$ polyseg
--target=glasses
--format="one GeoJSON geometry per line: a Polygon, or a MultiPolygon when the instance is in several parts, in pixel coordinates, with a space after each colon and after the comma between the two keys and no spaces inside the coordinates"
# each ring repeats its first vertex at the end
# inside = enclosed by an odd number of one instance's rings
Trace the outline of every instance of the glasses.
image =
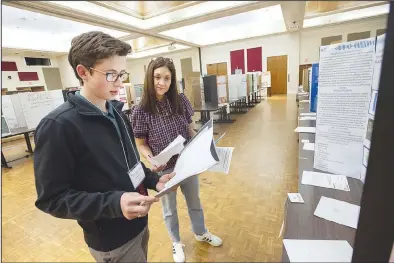
{"type": "Polygon", "coordinates": [[[120,72],[121,73],[105,72],[90,67],[90,69],[101,73],[106,75],[106,80],[109,82],[116,82],[119,78],[122,82],[128,79],[129,75],[129,73],[124,71],[120,72]]]}
{"type": "Polygon", "coordinates": [[[151,59],[150,62],[158,60],[159,62],[159,60],[163,60],[170,63],[173,63],[173,60],[171,58],[159,57],[155,57],[151,59]]]}

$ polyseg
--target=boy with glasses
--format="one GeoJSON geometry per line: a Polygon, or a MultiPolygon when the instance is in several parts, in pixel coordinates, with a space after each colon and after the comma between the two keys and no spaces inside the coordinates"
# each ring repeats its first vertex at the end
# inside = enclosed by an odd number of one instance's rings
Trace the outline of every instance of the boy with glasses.
{"type": "Polygon", "coordinates": [[[130,45],[101,32],[87,32],[72,39],[69,55],[69,62],[82,87],[80,92],[67,94],[67,101],[44,118],[37,127],[35,135],[35,143],[34,168],[38,198],[35,204],[41,210],[59,218],[76,220],[83,229],[86,242],[95,260],[99,262],[146,262],[149,235],[147,214],[152,203],[157,202],[157,198],[148,196],[147,188],[160,191],[175,174],[170,174],[160,177],[141,163],[130,124],[127,117],[121,112],[124,103],[114,100],[122,85],[122,81],[128,78],[126,70],[126,57],[131,51],[130,45]]]}

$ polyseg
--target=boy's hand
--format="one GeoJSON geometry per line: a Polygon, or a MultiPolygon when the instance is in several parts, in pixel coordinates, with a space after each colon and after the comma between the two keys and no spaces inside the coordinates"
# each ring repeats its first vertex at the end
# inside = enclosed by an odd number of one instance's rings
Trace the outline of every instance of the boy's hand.
{"type": "Polygon", "coordinates": [[[146,216],[148,214],[150,207],[151,204],[159,201],[159,199],[154,197],[141,195],[139,193],[133,192],[126,192],[121,196],[120,203],[122,212],[125,218],[129,220],[131,220],[137,218],[146,216]]]}
{"type": "Polygon", "coordinates": [[[166,174],[160,177],[159,181],[156,186],[156,190],[159,192],[165,188],[165,184],[171,179],[175,176],[175,172],[173,172],[169,174],[166,174]]]}

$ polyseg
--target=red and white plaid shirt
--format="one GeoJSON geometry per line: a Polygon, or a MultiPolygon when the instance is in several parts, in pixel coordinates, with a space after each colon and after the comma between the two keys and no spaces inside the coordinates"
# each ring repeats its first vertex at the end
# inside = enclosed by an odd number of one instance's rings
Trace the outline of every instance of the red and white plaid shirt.
{"type": "MultiPolygon", "coordinates": [[[[148,145],[151,149],[154,156],[158,154],[168,146],[178,135],[182,135],[186,140],[186,144],[191,138],[189,131],[189,124],[192,123],[192,117],[194,113],[190,102],[182,92],[180,95],[181,105],[183,108],[183,114],[181,115],[177,113],[173,115],[171,113],[171,106],[169,100],[165,99],[157,102],[157,107],[159,114],[153,114],[145,112],[140,105],[135,106],[133,110],[131,119],[134,136],[141,139],[146,139],[148,145]]],[[[167,164],[166,169],[174,167],[178,156],[176,155],[171,158],[167,164]]]]}

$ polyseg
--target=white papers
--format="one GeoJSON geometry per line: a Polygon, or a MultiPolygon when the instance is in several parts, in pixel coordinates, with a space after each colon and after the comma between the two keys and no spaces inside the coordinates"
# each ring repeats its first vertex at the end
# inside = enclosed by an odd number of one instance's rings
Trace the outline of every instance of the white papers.
{"type": "Polygon", "coordinates": [[[227,174],[229,173],[232,155],[232,153],[234,149],[234,147],[216,147],[216,151],[218,155],[219,159],[219,163],[211,167],[208,171],[215,172],[221,172],[227,174]]]}
{"type": "Polygon", "coordinates": [[[316,127],[297,127],[294,131],[294,132],[303,133],[315,133],[316,131],[316,127]]]}
{"type": "Polygon", "coordinates": [[[316,116],[316,113],[300,113],[300,116],[316,116]]]}
{"type": "Polygon", "coordinates": [[[153,165],[158,166],[165,165],[171,158],[173,156],[180,153],[184,148],[184,144],[185,140],[184,136],[178,135],[178,137],[172,142],[161,152],[156,156],[149,159],[149,160],[153,165]]]}
{"type": "Polygon", "coordinates": [[[301,140],[302,143],[309,143],[309,140],[305,139],[301,140]]]}
{"type": "Polygon", "coordinates": [[[308,103],[310,101],[308,100],[302,100],[298,102],[302,103],[308,103]]]}
{"type": "Polygon", "coordinates": [[[330,174],[317,172],[305,171],[303,171],[301,183],[307,185],[312,185],[320,187],[329,188],[346,191],[350,191],[349,185],[348,184],[347,177],[343,175],[330,174]]]}
{"type": "Polygon", "coordinates": [[[205,171],[214,165],[218,163],[219,160],[213,142],[213,121],[211,118],[200,130],[185,147],[180,154],[174,168],[175,176],[169,181],[165,184],[165,188],[156,195],[156,197],[160,197],[167,193],[175,186],[180,184],[184,180],[190,177],[201,173],[205,171]]]}
{"type": "Polygon", "coordinates": [[[287,194],[289,198],[289,200],[293,203],[304,203],[304,201],[300,193],[289,193],[287,194]]]}
{"type": "Polygon", "coordinates": [[[299,117],[299,120],[316,120],[316,117],[314,116],[302,116],[304,117],[299,117]]]}
{"type": "Polygon", "coordinates": [[[303,150],[314,151],[315,149],[315,144],[313,143],[311,143],[307,142],[309,143],[304,143],[303,150]]]}
{"type": "Polygon", "coordinates": [[[318,204],[314,213],[315,216],[343,225],[356,229],[358,221],[360,209],[360,206],[352,204],[342,201],[322,196],[318,204]]]}
{"type": "Polygon", "coordinates": [[[343,240],[298,240],[284,239],[283,241],[287,254],[289,258],[290,262],[351,262],[353,252],[352,248],[347,241],[343,240]]]}

